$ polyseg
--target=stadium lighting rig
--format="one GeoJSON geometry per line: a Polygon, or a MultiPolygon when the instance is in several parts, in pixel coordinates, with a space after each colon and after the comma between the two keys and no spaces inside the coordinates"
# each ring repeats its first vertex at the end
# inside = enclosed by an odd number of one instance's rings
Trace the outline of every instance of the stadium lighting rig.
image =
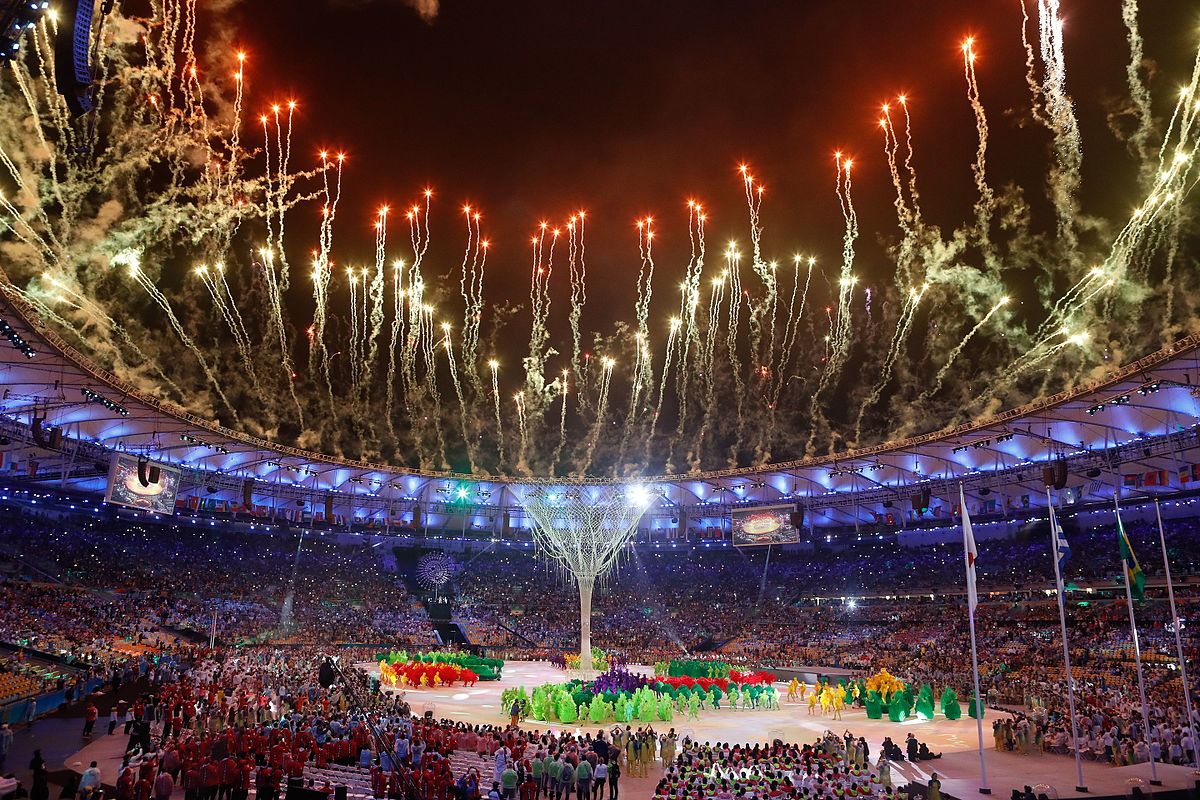
{"type": "Polygon", "coordinates": [[[23,353],[27,359],[32,359],[36,357],[36,352],[32,348],[16,330],[4,320],[0,318],[0,336],[4,337],[11,343],[14,348],[23,353]]]}
{"type": "Polygon", "coordinates": [[[49,9],[49,0],[6,0],[0,3],[0,64],[16,57],[20,49],[20,40],[24,32],[35,26],[39,20],[49,9]]]}
{"type": "Polygon", "coordinates": [[[87,402],[99,404],[111,411],[122,416],[128,416],[129,412],[124,406],[101,395],[87,387],[81,389],[81,393],[87,402]]]}

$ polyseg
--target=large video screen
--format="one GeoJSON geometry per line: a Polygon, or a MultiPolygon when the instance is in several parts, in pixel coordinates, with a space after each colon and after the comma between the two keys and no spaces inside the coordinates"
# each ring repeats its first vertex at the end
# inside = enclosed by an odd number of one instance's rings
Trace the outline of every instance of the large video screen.
{"type": "Polygon", "coordinates": [[[734,510],[731,515],[732,543],[736,546],[756,546],[793,544],[799,542],[799,530],[791,524],[791,515],[796,510],[794,505],[782,505],[734,510]]]}
{"type": "Polygon", "coordinates": [[[139,475],[139,459],[132,455],[115,453],[111,464],[105,501],[117,505],[168,515],[174,514],[176,497],[180,484],[181,472],[176,468],[149,461],[148,466],[157,466],[159,471],[158,481],[145,486],[139,475]]]}

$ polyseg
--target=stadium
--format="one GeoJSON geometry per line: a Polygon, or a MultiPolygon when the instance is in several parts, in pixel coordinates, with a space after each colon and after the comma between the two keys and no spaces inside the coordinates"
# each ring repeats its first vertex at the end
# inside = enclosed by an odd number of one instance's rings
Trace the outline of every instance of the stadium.
{"type": "Polygon", "coordinates": [[[141,3],[0,3],[0,533],[0,797],[145,800],[542,798],[921,798],[1194,797],[1200,788],[1195,674],[1200,573],[1200,350],[1192,204],[1200,142],[1200,59],[1193,23],[1168,10],[1026,1],[967,20],[948,2],[924,21],[867,1],[831,8],[651,9],[642,24],[663,34],[645,69],[668,113],[620,121],[641,91],[611,47],[632,42],[621,8],[472,8],[461,3],[301,3],[286,21],[250,4],[166,0],[141,3]],[[398,78],[402,100],[350,120],[352,106],[389,92],[381,52],[398,35],[417,59],[455,55],[436,86],[418,74],[398,78]],[[548,58],[562,66],[534,96],[569,88],[569,123],[549,105],[532,132],[515,107],[548,58]],[[336,18],[357,32],[328,69],[294,52],[336,18]],[[799,59],[819,80],[800,89],[775,57],[799,28],[828,33],[799,59]],[[906,38],[899,50],[842,57],[834,30],[871,42],[879,14],[906,38]],[[304,127],[324,117],[364,143],[342,149],[304,127]],[[464,106],[495,118],[495,129],[455,138],[464,106]],[[606,154],[601,164],[548,165],[580,144],[606,154]],[[786,188],[821,180],[825,190],[777,200],[763,170],[786,188]],[[305,75],[332,113],[313,112],[292,87],[305,75]],[[829,152],[796,167],[788,136],[829,152]],[[736,76],[697,53],[694,45],[728,50],[736,76]],[[771,101],[785,86],[801,93],[802,115],[771,101]],[[749,155],[712,171],[695,167],[733,148],[749,155]],[[750,102],[770,124],[746,127],[733,110],[750,102]],[[830,89],[837,62],[855,98],[830,89]],[[413,176],[445,169],[447,190],[413,176]],[[502,49],[528,33],[530,53],[502,49]],[[888,63],[912,77],[879,78],[888,63]]]}

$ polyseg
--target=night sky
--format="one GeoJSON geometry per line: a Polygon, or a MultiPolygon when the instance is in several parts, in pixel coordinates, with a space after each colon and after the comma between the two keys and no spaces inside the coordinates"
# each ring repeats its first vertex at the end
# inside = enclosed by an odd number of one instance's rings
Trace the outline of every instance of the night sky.
{"type": "MultiPolygon", "coordinates": [[[[408,205],[427,184],[435,189],[434,236],[426,274],[434,277],[457,266],[465,239],[460,208],[465,201],[483,209],[485,235],[495,244],[489,263],[488,298],[521,300],[528,292],[528,237],[541,219],[560,224],[574,209],[588,209],[589,308],[584,325],[597,329],[632,316],[637,255],[634,218],[655,215],[659,287],[672,286],[687,257],[685,201],[694,196],[709,208],[709,256],[732,237],[746,246],[749,228],[736,165],[744,161],[768,188],[763,213],[765,258],[789,259],[793,252],[813,253],[831,276],[840,258],[842,219],[834,192],[833,150],[840,148],[855,156],[854,193],[863,232],[856,271],[868,285],[890,282],[891,269],[879,244],[897,230],[878,120],[879,104],[906,91],[912,111],[916,162],[926,216],[948,228],[968,220],[975,195],[970,168],[976,142],[974,121],[965,96],[961,43],[965,34],[977,37],[977,72],[992,131],[988,176],[995,187],[1013,179],[1024,185],[1039,222],[1053,224],[1043,190],[1050,134],[1030,121],[1019,2],[728,2],[665,0],[654,2],[445,2],[430,22],[398,1],[293,0],[281,14],[278,5],[243,1],[222,17],[230,42],[248,51],[249,110],[255,114],[273,100],[295,97],[300,101],[295,162],[322,146],[346,149],[350,157],[334,250],[341,262],[371,259],[373,213],[380,204],[408,205]]],[[[1122,219],[1135,201],[1134,163],[1109,130],[1108,118],[1127,104],[1125,32],[1116,0],[1064,2],[1068,83],[1084,133],[1084,211],[1122,219]]],[[[1140,19],[1157,115],[1169,114],[1175,85],[1190,72],[1198,15],[1184,3],[1146,2],[1140,19]]],[[[292,214],[289,240],[300,243],[317,214],[314,206],[292,214]]],[[[396,217],[389,257],[405,255],[405,220],[396,217]]],[[[1030,36],[1036,48],[1036,3],[1030,0],[1030,36]]],[[[565,316],[566,273],[556,297],[565,316]]],[[[665,316],[670,306],[658,304],[651,317],[665,316]]]]}

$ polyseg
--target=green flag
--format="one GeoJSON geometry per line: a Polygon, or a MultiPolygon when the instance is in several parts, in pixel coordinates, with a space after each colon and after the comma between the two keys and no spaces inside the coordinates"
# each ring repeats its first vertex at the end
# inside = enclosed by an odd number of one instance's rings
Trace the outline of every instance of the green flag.
{"type": "Polygon", "coordinates": [[[1133,552],[1131,545],[1118,513],[1117,518],[1119,548],[1127,584],[1133,597],[1140,600],[1144,598],[1145,576],[1133,552]]]}

